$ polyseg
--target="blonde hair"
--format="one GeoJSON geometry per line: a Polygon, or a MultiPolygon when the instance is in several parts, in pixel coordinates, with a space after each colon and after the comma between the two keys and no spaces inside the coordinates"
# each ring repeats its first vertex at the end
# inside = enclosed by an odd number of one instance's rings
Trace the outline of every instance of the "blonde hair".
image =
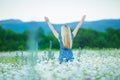
{"type": "Polygon", "coordinates": [[[61,32],[62,40],[64,48],[69,49],[67,48],[72,48],[72,41],[71,32],[70,28],[66,25],[61,27],[61,32]]]}

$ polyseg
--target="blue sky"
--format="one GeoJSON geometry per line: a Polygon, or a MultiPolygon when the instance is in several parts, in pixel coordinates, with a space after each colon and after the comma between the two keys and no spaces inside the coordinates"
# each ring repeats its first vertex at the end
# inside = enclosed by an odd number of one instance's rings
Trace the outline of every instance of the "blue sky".
{"type": "Polygon", "coordinates": [[[51,22],[56,23],[63,23],[75,21],[79,21],[84,14],[87,14],[86,21],[91,21],[105,19],[116,19],[120,18],[120,0],[0,0],[0,20],[5,19],[9,19],[11,18],[16,19],[20,19],[24,21],[44,21],[44,16],[48,16],[50,18],[51,22]]]}

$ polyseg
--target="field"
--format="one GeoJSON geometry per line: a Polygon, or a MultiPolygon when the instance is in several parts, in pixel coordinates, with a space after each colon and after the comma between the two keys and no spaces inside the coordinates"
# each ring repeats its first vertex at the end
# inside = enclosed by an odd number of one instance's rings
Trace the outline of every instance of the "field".
{"type": "Polygon", "coordinates": [[[33,57],[34,59],[30,61],[31,58],[28,58],[29,52],[22,52],[18,51],[14,52],[1,52],[0,55],[0,80],[120,80],[120,50],[118,49],[111,49],[93,50],[80,49],[78,50],[74,50],[74,58],[75,58],[73,62],[67,62],[69,63],[64,62],[61,64],[59,64],[58,58],[59,52],[51,52],[53,53],[52,56],[48,55],[49,51],[46,51],[38,52],[36,59],[33,57]]]}

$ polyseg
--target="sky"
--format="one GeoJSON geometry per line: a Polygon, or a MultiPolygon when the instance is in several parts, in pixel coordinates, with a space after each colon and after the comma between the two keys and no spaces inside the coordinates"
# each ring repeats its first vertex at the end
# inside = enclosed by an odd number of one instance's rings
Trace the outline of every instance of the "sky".
{"type": "Polygon", "coordinates": [[[86,15],[86,21],[92,21],[104,19],[120,19],[120,0],[0,0],[0,20],[11,19],[19,19],[23,21],[44,21],[44,16],[50,17],[49,18],[52,23],[62,23],[78,21],[82,18],[83,15],[86,15]]]}

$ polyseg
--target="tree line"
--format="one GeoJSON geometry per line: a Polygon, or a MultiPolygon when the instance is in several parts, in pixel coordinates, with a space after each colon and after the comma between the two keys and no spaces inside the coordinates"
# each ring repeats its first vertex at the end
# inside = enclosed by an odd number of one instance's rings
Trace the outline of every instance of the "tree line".
{"type": "MultiPolygon", "coordinates": [[[[80,28],[82,29],[79,29],[78,33],[74,39],[73,44],[73,48],[80,48],[78,47],[85,48],[120,48],[120,29],[107,28],[104,32],[102,32],[90,29],[86,29],[80,28]]],[[[0,51],[6,51],[23,50],[27,50],[28,48],[27,44],[28,38],[29,34],[30,36],[30,32],[31,31],[27,30],[22,33],[18,33],[11,30],[6,30],[1,27],[3,26],[0,26],[0,51]]],[[[59,43],[57,39],[56,39],[52,33],[52,32],[47,33],[49,34],[45,34],[43,29],[41,28],[39,28],[36,32],[38,37],[37,42],[38,40],[38,46],[39,50],[48,49],[49,47],[49,41],[52,41],[52,49],[59,49],[59,43]]]]}

